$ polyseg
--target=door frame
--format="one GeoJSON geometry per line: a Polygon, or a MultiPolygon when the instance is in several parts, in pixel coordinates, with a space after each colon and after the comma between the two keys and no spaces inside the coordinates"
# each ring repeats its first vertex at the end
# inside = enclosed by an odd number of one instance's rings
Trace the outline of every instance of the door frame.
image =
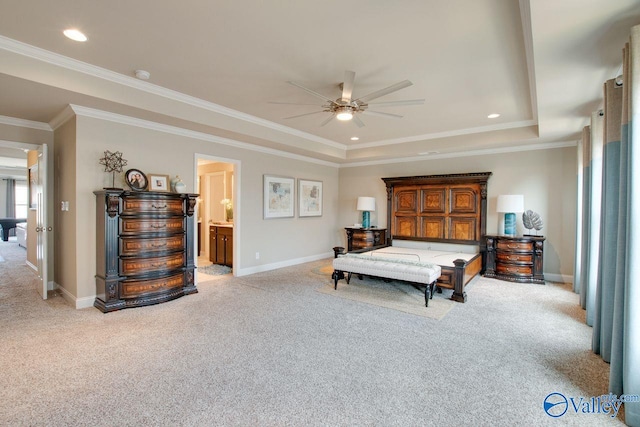
{"type": "MultiPolygon", "coordinates": [[[[7,148],[13,148],[17,149],[38,151],[41,147],[45,146],[47,151],[46,168],[46,184],[42,190],[42,196],[45,201],[46,210],[44,214],[46,218],[47,230],[43,233],[49,233],[47,240],[47,247],[44,248],[46,259],[45,263],[47,270],[44,275],[47,284],[43,283],[43,290],[46,289],[49,291],[54,289],[53,274],[53,232],[48,230],[53,226],[53,213],[50,195],[53,194],[52,166],[50,148],[48,143],[39,144],[5,140],[0,140],[0,147],[7,148]]],[[[47,299],[47,294],[45,291],[42,295],[43,299],[47,299]]],[[[24,178],[28,179],[28,175],[24,178]]]]}
{"type": "MultiPolygon", "coordinates": [[[[233,267],[232,272],[233,276],[237,276],[239,271],[241,271],[241,263],[240,252],[241,242],[240,238],[241,234],[241,205],[238,200],[241,200],[241,162],[240,160],[199,153],[194,153],[194,163],[193,180],[194,186],[198,184],[198,160],[204,160],[224,163],[233,164],[233,178],[232,182],[233,202],[233,267]]],[[[197,242],[194,238],[195,251],[197,251],[197,242]]],[[[195,193],[200,190],[194,187],[195,193]]],[[[195,280],[197,286],[197,273],[195,280]]]]}

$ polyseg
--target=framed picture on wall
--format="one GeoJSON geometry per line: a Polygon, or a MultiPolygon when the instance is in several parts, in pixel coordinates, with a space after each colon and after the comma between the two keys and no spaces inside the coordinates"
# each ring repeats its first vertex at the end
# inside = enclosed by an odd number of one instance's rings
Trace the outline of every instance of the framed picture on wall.
{"type": "Polygon", "coordinates": [[[36,163],[29,168],[28,191],[29,209],[37,209],[37,197],[38,175],[38,164],[36,163]]]}
{"type": "Polygon", "coordinates": [[[294,217],[295,178],[268,175],[264,175],[263,189],[264,195],[264,219],[277,218],[285,218],[294,217]]]}
{"type": "Polygon", "coordinates": [[[322,181],[307,180],[303,179],[298,179],[298,217],[307,217],[322,216],[322,181]]]}
{"type": "Polygon", "coordinates": [[[151,172],[148,176],[149,182],[149,191],[169,191],[169,176],[162,174],[151,174],[151,172]]]}

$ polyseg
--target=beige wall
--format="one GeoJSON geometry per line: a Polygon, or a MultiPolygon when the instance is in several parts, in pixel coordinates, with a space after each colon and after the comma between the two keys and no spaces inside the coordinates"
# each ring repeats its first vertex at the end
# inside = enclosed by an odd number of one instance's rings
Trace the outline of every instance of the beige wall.
{"type": "MultiPolygon", "coordinates": [[[[63,215],[75,215],[75,239],[67,237],[66,225],[60,224],[64,231],[63,235],[67,242],[75,242],[75,249],[56,251],[59,269],[73,268],[76,262],[77,276],[74,284],[72,278],[61,277],[65,289],[76,289],[76,298],[85,298],[95,295],[95,197],[92,191],[111,185],[110,178],[97,163],[105,150],[120,151],[128,162],[126,168],[136,168],[146,172],[160,173],[172,176],[179,175],[187,186],[187,191],[195,192],[195,156],[201,154],[237,160],[241,165],[234,171],[239,208],[234,214],[234,223],[238,229],[239,259],[233,259],[238,267],[236,273],[244,274],[274,268],[285,264],[330,254],[337,241],[338,168],[219,144],[211,142],[93,118],[76,116],[75,183],[70,179],[59,179],[59,195],[71,201],[71,210],[63,215]],[[263,220],[262,195],[263,177],[264,173],[324,181],[323,217],[263,220]],[[255,259],[255,252],[260,252],[260,260],[255,259]]],[[[56,151],[56,159],[71,156],[72,145],[64,137],[56,151]]],[[[66,168],[73,160],[72,156],[57,168],[66,168]]],[[[115,185],[124,186],[121,178],[115,185]]]]}
{"type": "MultiPolygon", "coordinates": [[[[37,223],[37,211],[34,209],[28,209],[27,218],[27,237],[26,241],[27,245],[27,262],[34,266],[37,266],[37,235],[34,231],[37,223]]],[[[38,154],[37,150],[30,150],[27,154],[27,170],[38,163],[38,154]]]]}
{"type": "MultiPolygon", "coordinates": [[[[340,168],[340,192],[338,222],[339,228],[361,222],[361,213],[355,210],[357,196],[374,196],[378,205],[371,217],[371,223],[380,227],[386,226],[386,189],[381,177],[391,177],[454,173],[493,172],[488,184],[488,206],[487,233],[498,233],[501,214],[496,213],[496,197],[501,194],[524,194],[525,208],[539,213],[544,223],[541,233],[546,236],[544,263],[545,273],[568,275],[573,275],[574,258],[576,186],[576,147],[444,159],[439,159],[371,166],[340,168]]],[[[523,234],[522,217],[518,215],[518,233],[523,234]]],[[[346,244],[343,230],[339,229],[342,245],[346,244]]]]}
{"type": "Polygon", "coordinates": [[[54,221],[55,239],[55,281],[60,287],[64,288],[67,294],[76,297],[87,297],[95,294],[95,290],[91,293],[78,293],[77,279],[78,275],[77,267],[79,263],[76,256],[78,250],[76,221],[79,214],[76,208],[76,195],[75,191],[77,162],[76,151],[76,120],[74,116],[55,131],[55,152],[49,155],[54,157],[55,169],[54,221]],[[69,211],[60,210],[61,201],[69,201],[69,211]]]}

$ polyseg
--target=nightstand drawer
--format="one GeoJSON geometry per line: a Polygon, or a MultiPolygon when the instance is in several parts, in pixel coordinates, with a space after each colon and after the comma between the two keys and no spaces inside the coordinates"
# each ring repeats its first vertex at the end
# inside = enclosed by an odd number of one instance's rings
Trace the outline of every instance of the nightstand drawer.
{"type": "Polygon", "coordinates": [[[499,262],[516,263],[533,264],[533,255],[530,253],[524,253],[508,252],[496,251],[497,261],[499,262]]]}
{"type": "Polygon", "coordinates": [[[497,249],[508,251],[533,251],[533,242],[524,242],[510,241],[498,240],[496,245],[497,249]]]}

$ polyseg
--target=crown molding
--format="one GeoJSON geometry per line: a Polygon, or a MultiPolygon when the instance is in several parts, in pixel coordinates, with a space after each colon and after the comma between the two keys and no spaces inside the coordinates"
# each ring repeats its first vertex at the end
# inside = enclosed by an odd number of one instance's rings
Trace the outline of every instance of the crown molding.
{"type": "Polygon", "coordinates": [[[2,124],[20,127],[46,131],[52,131],[53,129],[46,123],[16,118],[5,116],[0,116],[0,124],[2,124]]]}
{"type": "Polygon", "coordinates": [[[416,156],[391,159],[357,162],[340,164],[340,168],[356,167],[410,162],[454,158],[459,158],[484,155],[489,155],[519,152],[554,149],[577,146],[577,141],[562,141],[560,142],[555,142],[539,144],[514,146],[497,148],[483,149],[460,152],[446,153],[430,155],[416,156]]]}
{"type": "Polygon", "coordinates": [[[537,125],[536,120],[529,120],[525,121],[515,122],[486,126],[435,133],[412,136],[402,138],[376,141],[348,146],[347,151],[365,148],[393,145],[410,142],[420,141],[452,137],[478,133],[504,130],[537,125]]]}
{"type": "Polygon", "coordinates": [[[56,130],[65,123],[76,115],[70,105],[68,105],[57,115],[49,122],[49,126],[54,130],[56,130]]]}
{"type": "Polygon", "coordinates": [[[147,82],[90,64],[11,39],[0,35],[0,48],[11,52],[71,70],[79,72],[98,78],[182,103],[274,130],[336,148],[346,150],[346,145],[269,121],[210,102],[147,82]]]}
{"type": "MultiPolygon", "coordinates": [[[[75,115],[103,120],[165,133],[210,142],[216,143],[243,149],[307,162],[332,167],[339,167],[339,164],[301,155],[291,153],[238,141],[229,138],[225,138],[205,133],[150,121],[82,106],[70,104],[69,108],[75,115]]],[[[66,115],[66,110],[60,115],[66,115]]]]}

